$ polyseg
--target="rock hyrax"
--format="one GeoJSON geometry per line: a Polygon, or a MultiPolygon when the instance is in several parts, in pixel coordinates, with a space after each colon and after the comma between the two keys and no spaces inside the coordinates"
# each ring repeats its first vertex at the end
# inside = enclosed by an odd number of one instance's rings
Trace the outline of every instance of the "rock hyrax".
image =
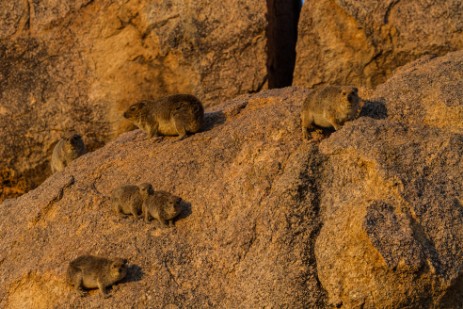
{"type": "Polygon", "coordinates": [[[343,86],[329,85],[327,86],[322,86],[312,90],[308,97],[304,102],[301,113],[301,122],[303,139],[309,139],[308,130],[314,130],[314,125],[323,128],[333,128],[337,130],[346,122],[354,119],[358,117],[365,102],[358,96],[358,89],[351,86],[343,86]]]}
{"type": "Polygon", "coordinates": [[[51,161],[51,168],[53,173],[64,170],[64,169],[69,163],[77,158],[82,155],[86,153],[86,149],[84,144],[80,135],[75,133],[66,133],[63,138],[58,141],[53,150],[51,161]]]}
{"type": "Polygon", "coordinates": [[[202,104],[195,96],[187,94],[177,94],[164,97],[154,100],[143,100],[130,106],[130,108],[124,112],[123,116],[131,121],[141,129],[147,132],[150,137],[158,137],[161,135],[178,135],[180,139],[186,138],[187,132],[194,133],[199,132],[204,120],[204,110],[202,104]]]}
{"type": "Polygon", "coordinates": [[[109,296],[106,292],[106,288],[123,279],[127,273],[127,259],[118,258],[111,260],[104,258],[87,255],[84,256],[81,256],[70,262],[67,271],[67,280],[69,284],[77,289],[82,297],[84,294],[83,289],[92,289],[99,288],[99,289],[105,298],[109,296]]]}
{"type": "Polygon", "coordinates": [[[143,210],[145,221],[148,222],[151,217],[155,219],[163,227],[167,227],[167,222],[171,227],[173,224],[173,220],[182,212],[181,205],[181,198],[164,191],[157,191],[151,195],[146,198],[143,203],[143,210]]]}
{"type": "Polygon", "coordinates": [[[146,197],[154,192],[153,187],[148,183],[143,183],[138,186],[134,185],[123,185],[113,190],[111,195],[111,199],[114,211],[117,213],[115,214],[133,215],[133,220],[137,220],[142,210],[143,201],[146,197]]]}

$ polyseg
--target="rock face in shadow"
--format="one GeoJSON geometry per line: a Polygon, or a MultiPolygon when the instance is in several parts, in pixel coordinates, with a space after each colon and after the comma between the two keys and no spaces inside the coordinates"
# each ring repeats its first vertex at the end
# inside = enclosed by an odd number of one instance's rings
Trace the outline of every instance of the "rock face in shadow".
{"type": "Polygon", "coordinates": [[[0,244],[6,253],[1,260],[0,307],[25,308],[32,303],[37,307],[58,306],[95,307],[150,307],[161,308],[173,304],[180,307],[227,308],[272,306],[291,307],[323,307],[325,296],[317,280],[314,251],[315,239],[320,227],[317,177],[322,160],[314,144],[302,143],[299,126],[299,109],[306,93],[293,87],[254,95],[241,96],[206,114],[206,130],[178,142],[174,136],[157,143],[139,130],[124,134],[104,147],[77,159],[61,173],[54,174],[36,189],[14,200],[8,200],[0,206],[2,236],[0,244]],[[175,223],[175,228],[156,230],[152,224],[120,218],[113,211],[108,197],[112,189],[122,184],[151,182],[156,190],[165,190],[181,197],[186,202],[185,211],[175,223]],[[112,298],[104,300],[96,291],[83,298],[65,285],[64,278],[67,262],[82,254],[126,257],[134,266],[128,280],[112,287],[112,298]]]}
{"type": "Polygon", "coordinates": [[[330,0],[308,1],[303,5],[299,22],[296,65],[294,76],[294,85],[310,87],[314,85],[327,83],[352,84],[359,86],[374,87],[382,83],[391,76],[394,69],[428,54],[442,55],[463,48],[463,4],[460,0],[440,1],[400,1],[394,0],[378,1],[330,0]]]}
{"type": "Polygon", "coordinates": [[[328,158],[323,174],[321,208],[323,226],[316,243],[316,254],[319,278],[328,295],[328,303],[345,307],[440,308],[460,308],[463,304],[462,275],[463,253],[461,249],[463,216],[462,199],[463,185],[461,173],[463,166],[463,130],[461,126],[463,101],[458,82],[462,80],[463,52],[455,52],[444,57],[433,59],[425,58],[409,65],[376,90],[374,95],[381,98],[388,115],[386,119],[376,120],[367,116],[347,125],[341,130],[320,144],[320,152],[328,158]]]}
{"type": "Polygon", "coordinates": [[[0,198],[16,196],[39,184],[48,174],[47,161],[55,141],[59,139],[64,130],[75,129],[81,133],[90,150],[97,148],[115,136],[134,127],[120,116],[127,106],[140,99],[182,92],[196,94],[207,107],[242,93],[255,92],[262,88],[266,79],[265,1],[243,2],[185,1],[181,2],[156,0],[148,1],[67,0],[25,1],[0,2],[0,102],[0,155],[2,159],[0,166],[0,198]]]}

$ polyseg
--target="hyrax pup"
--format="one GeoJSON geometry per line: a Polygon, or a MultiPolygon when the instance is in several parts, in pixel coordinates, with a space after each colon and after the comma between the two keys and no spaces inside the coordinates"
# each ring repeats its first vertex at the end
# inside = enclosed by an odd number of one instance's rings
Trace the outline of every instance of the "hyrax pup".
{"type": "Polygon", "coordinates": [[[139,186],[133,185],[123,185],[113,190],[111,195],[111,199],[113,206],[114,211],[118,214],[128,215],[132,214],[134,220],[138,219],[140,213],[142,209],[143,201],[146,197],[154,192],[153,187],[149,183],[144,183],[139,186]]]}
{"type": "Polygon", "coordinates": [[[64,170],[64,169],[69,163],[77,158],[82,155],[86,153],[86,149],[81,137],[81,136],[75,133],[67,133],[63,138],[58,141],[53,150],[51,161],[51,168],[53,173],[64,170]]]}
{"type": "Polygon", "coordinates": [[[353,120],[358,117],[365,102],[358,96],[358,89],[350,86],[340,86],[330,85],[320,87],[313,90],[304,102],[301,113],[301,122],[303,139],[309,139],[308,130],[313,130],[315,126],[326,128],[333,128],[337,130],[347,121],[353,120]]]}
{"type": "Polygon", "coordinates": [[[195,96],[187,94],[177,94],[164,97],[154,100],[143,100],[130,106],[130,108],[124,112],[123,116],[132,122],[141,129],[147,132],[148,136],[157,138],[161,135],[178,135],[180,140],[187,136],[187,132],[191,133],[195,133],[199,131],[204,121],[204,110],[202,104],[195,96]]]}
{"type": "Polygon", "coordinates": [[[92,289],[99,288],[102,294],[105,298],[110,296],[106,293],[106,288],[123,279],[127,273],[127,260],[125,259],[117,258],[113,260],[87,255],[81,256],[70,262],[67,271],[67,280],[69,284],[77,289],[82,297],[84,294],[83,289],[92,289]]]}
{"type": "Polygon", "coordinates": [[[173,220],[180,214],[181,210],[181,198],[175,196],[168,192],[162,191],[156,191],[155,193],[149,196],[144,200],[143,205],[143,210],[145,221],[148,222],[151,217],[157,221],[162,227],[173,226],[173,220]]]}

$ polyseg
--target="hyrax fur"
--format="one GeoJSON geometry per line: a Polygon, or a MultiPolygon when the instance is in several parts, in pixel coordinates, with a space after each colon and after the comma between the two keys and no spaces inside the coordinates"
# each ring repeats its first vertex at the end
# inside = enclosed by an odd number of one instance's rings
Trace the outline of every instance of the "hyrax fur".
{"type": "Polygon", "coordinates": [[[114,211],[118,214],[128,215],[132,215],[134,220],[138,219],[142,209],[143,201],[146,197],[154,192],[153,187],[148,183],[144,183],[138,186],[134,185],[123,185],[113,190],[111,195],[111,199],[113,206],[114,211]]]}
{"type": "Polygon", "coordinates": [[[123,116],[132,122],[141,129],[147,132],[150,137],[158,137],[161,135],[178,135],[180,140],[187,136],[187,132],[191,133],[195,133],[199,131],[204,121],[204,109],[200,101],[195,96],[187,94],[177,94],[164,97],[154,100],[143,100],[130,106],[130,108],[124,112],[123,116]]]}
{"type": "Polygon", "coordinates": [[[308,130],[313,130],[315,126],[326,128],[333,128],[337,131],[346,121],[350,121],[358,117],[365,102],[358,96],[358,89],[351,86],[343,86],[329,85],[318,87],[312,91],[304,102],[301,113],[301,122],[303,139],[309,139],[308,130]]]}
{"type": "Polygon", "coordinates": [[[75,133],[67,133],[63,138],[58,141],[53,150],[51,161],[51,169],[53,173],[64,170],[64,169],[69,163],[77,158],[82,155],[86,153],[86,149],[84,144],[80,135],[75,133]]]}
{"type": "Polygon", "coordinates": [[[123,279],[127,273],[127,259],[118,258],[111,260],[104,258],[87,255],[84,256],[81,256],[70,262],[67,271],[67,280],[69,284],[77,289],[82,297],[84,293],[83,289],[92,289],[99,288],[102,294],[105,298],[110,296],[107,293],[106,288],[123,279]]]}
{"type": "Polygon", "coordinates": [[[162,227],[173,226],[173,220],[182,212],[181,205],[181,198],[164,191],[157,191],[151,195],[146,198],[143,203],[143,210],[145,221],[148,222],[151,217],[157,221],[162,227]]]}

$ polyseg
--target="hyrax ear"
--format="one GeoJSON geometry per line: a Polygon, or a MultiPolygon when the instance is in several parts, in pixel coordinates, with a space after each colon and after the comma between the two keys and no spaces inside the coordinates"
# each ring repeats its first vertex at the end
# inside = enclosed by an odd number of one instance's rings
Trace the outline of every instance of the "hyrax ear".
{"type": "Polygon", "coordinates": [[[119,259],[117,259],[112,263],[111,267],[114,269],[118,270],[122,267],[126,266],[128,261],[127,259],[117,258],[119,259]]]}
{"type": "Polygon", "coordinates": [[[141,109],[145,108],[146,104],[146,101],[140,101],[136,104],[137,108],[137,109],[141,109]]]}
{"type": "Polygon", "coordinates": [[[130,106],[129,110],[132,112],[134,112],[141,109],[145,106],[145,103],[143,101],[139,101],[141,102],[138,102],[130,106]]]}

